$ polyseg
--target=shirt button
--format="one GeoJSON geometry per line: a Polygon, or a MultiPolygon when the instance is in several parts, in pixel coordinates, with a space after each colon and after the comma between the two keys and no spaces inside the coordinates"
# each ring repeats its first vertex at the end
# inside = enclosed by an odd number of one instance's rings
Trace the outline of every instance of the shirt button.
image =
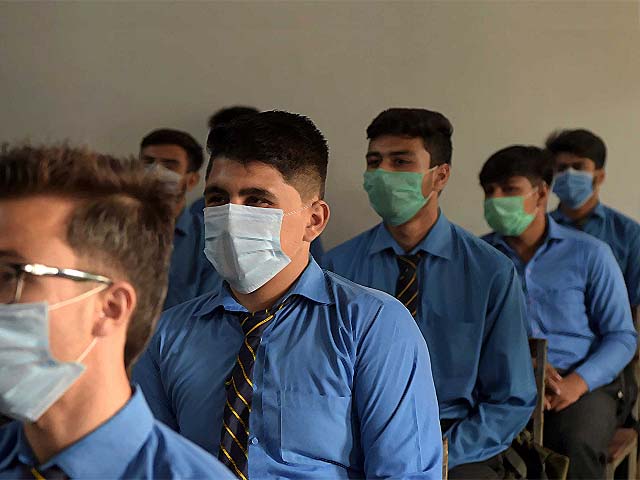
{"type": "Polygon", "coordinates": [[[259,442],[257,437],[253,436],[250,439],[250,443],[253,445],[257,445],[259,442]]]}

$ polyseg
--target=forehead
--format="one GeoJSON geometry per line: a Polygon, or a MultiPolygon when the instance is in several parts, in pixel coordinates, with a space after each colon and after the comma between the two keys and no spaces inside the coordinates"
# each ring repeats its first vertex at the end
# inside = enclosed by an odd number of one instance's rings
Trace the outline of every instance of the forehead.
{"type": "Polygon", "coordinates": [[[213,160],[211,171],[206,183],[207,187],[215,186],[224,190],[230,193],[244,189],[253,188],[260,188],[271,191],[273,193],[296,191],[296,189],[286,181],[280,172],[274,167],[261,162],[256,162],[241,163],[226,157],[218,157],[213,160]]]}
{"type": "Polygon", "coordinates": [[[368,150],[369,152],[388,153],[398,151],[423,152],[428,153],[424,146],[423,138],[391,135],[384,135],[371,140],[370,139],[368,150]]]}
{"type": "Polygon", "coordinates": [[[525,186],[533,186],[532,182],[527,177],[520,175],[512,175],[514,176],[507,177],[495,182],[493,182],[489,185],[502,185],[525,186]]]}
{"type": "Polygon", "coordinates": [[[4,252],[14,252],[18,254],[14,260],[23,260],[28,262],[70,266],[75,266],[75,256],[67,242],[67,228],[69,216],[77,204],[75,200],[52,196],[38,196],[12,200],[0,200],[0,255],[4,252]]]}
{"type": "Polygon", "coordinates": [[[161,144],[159,145],[150,145],[145,147],[141,150],[141,154],[158,159],[164,159],[187,160],[187,153],[181,146],[170,144],[161,144]]]}
{"type": "Polygon", "coordinates": [[[587,164],[592,163],[595,167],[595,162],[588,158],[584,157],[580,157],[574,154],[565,152],[561,152],[555,155],[555,160],[557,164],[587,164]]]}

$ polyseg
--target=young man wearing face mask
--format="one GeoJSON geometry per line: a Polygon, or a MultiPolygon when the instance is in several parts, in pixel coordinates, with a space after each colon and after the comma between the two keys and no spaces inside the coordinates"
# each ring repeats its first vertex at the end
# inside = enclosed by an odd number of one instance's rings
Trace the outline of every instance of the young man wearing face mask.
{"type": "Polygon", "coordinates": [[[620,373],[636,351],[636,334],[632,322],[622,275],[610,248],[604,243],[586,234],[559,225],[546,211],[550,185],[553,175],[553,161],[549,154],[536,147],[512,146],[495,153],[485,163],[480,174],[480,182],[485,193],[485,218],[495,232],[483,238],[512,259],[521,278],[528,306],[528,315],[532,336],[549,340],[544,445],[570,458],[569,477],[586,479],[603,478],[608,446],[616,427],[616,414],[620,398],[620,373]]]}
{"type": "Polygon", "coordinates": [[[147,165],[156,167],[170,180],[176,183],[179,192],[178,199],[174,207],[175,219],[174,245],[169,272],[169,285],[164,307],[166,309],[201,295],[219,286],[221,280],[204,255],[204,227],[201,215],[192,214],[186,207],[186,193],[193,190],[199,182],[200,176],[199,171],[203,163],[203,153],[201,145],[188,133],[171,129],[159,129],[151,132],[142,139],[140,147],[140,159],[147,165]]]}
{"type": "Polygon", "coordinates": [[[206,254],[225,281],[219,290],[166,312],[149,347],[136,366],[133,374],[149,397],[156,417],[220,458],[241,479],[284,478],[441,478],[442,448],[436,401],[427,347],[407,310],[391,296],[362,287],[321,269],[309,254],[310,243],[324,230],[330,211],[323,199],[328,156],[326,141],[308,117],[274,111],[241,118],[212,130],[207,141],[211,154],[205,192],[206,254]]]}
{"type": "Polygon", "coordinates": [[[554,156],[556,172],[553,191],[559,197],[561,202],[557,210],[551,214],[555,221],[563,225],[581,230],[600,239],[610,246],[622,271],[628,291],[630,304],[635,311],[640,304],[640,225],[635,221],[600,202],[599,193],[605,179],[606,146],[601,138],[586,130],[565,130],[551,135],[547,140],[546,147],[554,156]]]}
{"type": "Polygon", "coordinates": [[[0,412],[17,420],[0,428],[0,478],[201,478],[213,475],[217,478],[232,478],[229,472],[206,452],[154,420],[140,389],[131,387],[126,371],[143,348],[159,315],[165,290],[172,235],[173,195],[165,182],[146,173],[136,160],[127,161],[64,146],[39,148],[22,146],[0,151],[0,412]]]}
{"type": "MultiPolygon", "coordinates": [[[[210,130],[220,125],[231,122],[237,118],[248,115],[259,113],[259,110],[254,107],[246,106],[231,106],[219,110],[210,117],[208,121],[208,126],[210,130]]],[[[321,237],[317,237],[314,241],[311,242],[310,251],[316,261],[320,262],[324,252],[324,250],[321,237]]],[[[193,213],[198,213],[202,218],[205,205],[204,198],[195,202],[190,209],[193,213]]]]}
{"type": "Polygon", "coordinates": [[[526,338],[524,305],[519,279],[509,260],[474,236],[448,221],[438,207],[439,195],[449,181],[452,149],[451,143],[452,125],[442,114],[422,109],[394,108],[381,113],[367,129],[369,144],[364,184],[373,208],[383,218],[383,223],[328,252],[324,261],[326,268],[361,284],[384,291],[399,298],[412,314],[430,349],[443,430],[449,441],[450,478],[501,478],[504,474],[502,453],[508,449],[514,437],[527,423],[535,406],[536,392],[526,338]]]}

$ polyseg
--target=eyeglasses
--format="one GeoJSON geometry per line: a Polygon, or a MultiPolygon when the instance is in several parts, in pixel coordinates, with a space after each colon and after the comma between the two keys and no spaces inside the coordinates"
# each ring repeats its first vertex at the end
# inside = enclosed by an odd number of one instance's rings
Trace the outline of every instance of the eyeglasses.
{"type": "Polygon", "coordinates": [[[73,269],[65,269],[36,264],[4,263],[0,262],[0,304],[19,303],[22,295],[26,275],[42,277],[53,277],[64,278],[79,282],[96,282],[108,285],[113,284],[112,280],[104,276],[73,269]]]}

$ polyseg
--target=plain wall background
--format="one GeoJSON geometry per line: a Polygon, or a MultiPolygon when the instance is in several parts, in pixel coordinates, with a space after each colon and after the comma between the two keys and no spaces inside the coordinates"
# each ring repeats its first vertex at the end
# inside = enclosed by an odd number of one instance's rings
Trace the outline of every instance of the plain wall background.
{"type": "Polygon", "coordinates": [[[204,143],[207,117],[218,108],[238,103],[301,112],[311,117],[327,137],[331,148],[327,198],[334,211],[324,241],[330,247],[377,223],[361,187],[366,145],[365,128],[377,113],[390,106],[417,106],[443,111],[455,125],[453,175],[441,203],[447,217],[478,234],[488,231],[482,216],[482,194],[476,177],[484,160],[496,150],[512,143],[541,144],[552,130],[562,127],[587,127],[604,137],[609,149],[608,179],[602,195],[605,202],[634,217],[640,217],[640,163],[636,155],[640,148],[640,9],[636,1],[533,2],[535,1],[474,1],[436,2],[199,2],[195,3],[109,2],[0,2],[0,140],[69,140],[113,153],[137,153],[140,138],[152,128],[167,126],[187,130],[204,143]]]}

